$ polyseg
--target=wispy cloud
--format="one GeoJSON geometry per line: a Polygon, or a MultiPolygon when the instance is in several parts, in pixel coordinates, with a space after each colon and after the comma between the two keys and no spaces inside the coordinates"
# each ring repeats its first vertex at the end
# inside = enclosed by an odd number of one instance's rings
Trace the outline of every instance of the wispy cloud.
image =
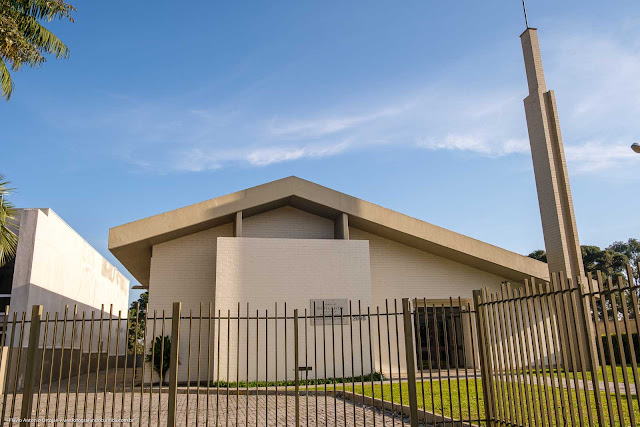
{"type": "Polygon", "coordinates": [[[556,89],[567,159],[574,171],[578,173],[621,173],[637,164],[637,158],[630,149],[630,144],[640,138],[640,80],[640,40],[630,28],[626,28],[623,22],[614,32],[604,33],[582,29],[574,33],[551,34],[547,44],[547,78],[549,86],[556,89]]]}
{"type": "Polygon", "coordinates": [[[422,141],[417,144],[420,147],[433,150],[456,150],[475,153],[482,155],[493,157],[498,157],[513,154],[527,153],[529,150],[529,145],[527,139],[512,139],[492,141],[485,136],[477,134],[449,134],[441,139],[436,139],[432,138],[422,141]]]}
{"type": "Polygon", "coordinates": [[[276,163],[295,160],[303,158],[319,158],[331,156],[341,153],[348,148],[349,145],[347,141],[339,143],[331,143],[327,145],[309,145],[301,147],[271,147],[264,149],[257,149],[249,152],[246,158],[250,164],[258,166],[265,166],[276,163]]]}
{"type": "Polygon", "coordinates": [[[273,119],[269,128],[270,134],[277,137],[301,139],[302,138],[316,138],[351,130],[355,128],[367,125],[374,121],[391,117],[396,116],[406,110],[406,108],[395,107],[360,115],[324,118],[315,118],[304,120],[289,120],[273,119]]]}
{"type": "MultiPolygon", "coordinates": [[[[111,111],[74,122],[106,130],[103,138],[109,138],[125,160],[145,170],[201,171],[241,165],[259,167],[305,159],[321,159],[382,144],[413,147],[422,150],[443,150],[487,157],[497,157],[528,154],[529,148],[522,97],[526,95],[523,66],[517,64],[506,70],[498,66],[494,73],[487,69],[487,76],[468,81],[468,70],[476,67],[477,57],[462,58],[454,73],[443,71],[442,76],[422,85],[409,82],[391,95],[364,102],[356,95],[336,100],[335,107],[314,108],[313,98],[301,108],[289,108],[296,113],[284,113],[284,108],[261,109],[253,105],[250,95],[243,94],[243,103],[190,107],[189,101],[160,103],[119,98],[111,111]]],[[[640,136],[640,38],[629,39],[631,33],[572,32],[565,30],[554,34],[540,33],[549,88],[556,88],[567,158],[573,173],[596,173],[614,166],[625,168],[636,161],[628,146],[640,136]]]]}
{"type": "Polygon", "coordinates": [[[576,172],[585,173],[609,170],[614,171],[622,165],[628,165],[631,167],[633,161],[638,162],[637,155],[630,148],[630,144],[623,142],[619,142],[614,144],[601,142],[588,142],[580,145],[573,145],[565,147],[566,157],[574,163],[576,172]]]}
{"type": "Polygon", "coordinates": [[[177,152],[175,168],[179,170],[195,172],[206,170],[215,170],[231,164],[248,164],[252,166],[267,166],[272,164],[297,160],[306,158],[315,159],[336,155],[349,148],[348,140],[343,142],[310,144],[302,146],[292,145],[269,146],[262,148],[251,148],[235,150],[224,150],[213,148],[194,147],[177,152]]]}

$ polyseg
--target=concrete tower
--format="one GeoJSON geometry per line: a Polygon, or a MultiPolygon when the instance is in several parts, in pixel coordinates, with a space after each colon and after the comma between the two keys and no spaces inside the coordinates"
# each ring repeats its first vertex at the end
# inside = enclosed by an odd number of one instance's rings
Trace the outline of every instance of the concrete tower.
{"type": "Polygon", "coordinates": [[[569,277],[585,277],[573,206],[554,92],[546,87],[536,28],[527,28],[521,38],[529,90],[529,94],[524,100],[536,184],[549,269],[551,273],[563,272],[569,277]]]}

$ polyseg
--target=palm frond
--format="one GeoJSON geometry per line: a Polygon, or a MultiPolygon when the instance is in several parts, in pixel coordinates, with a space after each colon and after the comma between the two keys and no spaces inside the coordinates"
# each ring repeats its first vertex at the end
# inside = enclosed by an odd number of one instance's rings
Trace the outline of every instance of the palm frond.
{"type": "Polygon", "coordinates": [[[28,40],[40,50],[45,53],[53,54],[58,58],[67,58],[69,54],[69,50],[67,46],[51,32],[42,25],[34,18],[30,16],[21,16],[18,20],[18,24],[19,28],[28,40]]]}
{"type": "Polygon", "coordinates": [[[72,13],[77,10],[71,5],[59,0],[9,0],[10,5],[24,14],[35,18],[36,19],[44,19],[50,21],[56,18],[61,19],[67,19],[73,22],[72,13]]]}
{"type": "Polygon", "coordinates": [[[4,226],[5,225],[0,225],[0,267],[4,266],[8,262],[15,258],[17,252],[18,240],[18,235],[9,228],[4,226]]]}
{"type": "Polygon", "coordinates": [[[3,98],[8,101],[10,99],[13,89],[13,84],[10,73],[4,61],[0,57],[0,93],[3,98]]]}
{"type": "Polygon", "coordinates": [[[5,180],[4,176],[0,173],[0,267],[15,257],[17,251],[18,237],[16,233],[19,225],[17,219],[18,211],[14,206],[6,197],[14,190],[8,186],[9,182],[5,180]]]}

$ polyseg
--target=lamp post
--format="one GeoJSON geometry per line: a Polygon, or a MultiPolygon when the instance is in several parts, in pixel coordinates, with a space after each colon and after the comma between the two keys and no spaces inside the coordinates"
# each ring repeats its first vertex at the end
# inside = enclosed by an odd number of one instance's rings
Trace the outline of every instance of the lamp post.
{"type": "Polygon", "coordinates": [[[634,143],[631,145],[631,149],[636,153],[640,154],[640,143],[634,143]]]}

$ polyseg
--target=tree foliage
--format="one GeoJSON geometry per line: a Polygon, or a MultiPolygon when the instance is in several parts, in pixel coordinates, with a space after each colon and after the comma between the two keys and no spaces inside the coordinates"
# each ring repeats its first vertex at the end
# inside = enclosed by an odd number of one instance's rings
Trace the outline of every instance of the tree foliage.
{"type": "MultiPolygon", "coordinates": [[[[631,263],[634,270],[634,277],[638,281],[637,263],[640,262],[640,240],[631,238],[626,242],[618,241],[603,249],[597,246],[587,245],[581,245],[582,256],[585,272],[595,274],[596,271],[601,271],[605,276],[610,276],[617,281],[617,277],[621,277],[626,281],[625,275],[627,264],[631,263]]],[[[537,250],[527,255],[540,261],[547,262],[546,252],[543,250],[537,250]]]]}
{"type": "Polygon", "coordinates": [[[546,252],[543,250],[536,250],[528,255],[528,257],[541,261],[546,263],[547,261],[546,252]]]}
{"type": "Polygon", "coordinates": [[[4,175],[0,174],[0,267],[15,257],[18,243],[18,237],[16,233],[19,225],[17,219],[18,211],[8,199],[8,196],[12,193],[13,189],[9,187],[10,182],[5,179],[4,175]]]}
{"type": "Polygon", "coordinates": [[[129,319],[128,340],[128,349],[130,353],[140,354],[144,354],[145,347],[144,342],[144,332],[146,328],[146,317],[149,293],[145,292],[140,295],[138,300],[131,303],[128,315],[129,319]]]}
{"type": "MultiPolygon", "coordinates": [[[[627,242],[617,241],[602,250],[599,246],[581,245],[582,256],[585,273],[591,273],[595,279],[597,270],[602,273],[604,290],[609,289],[608,277],[615,286],[620,280],[625,285],[629,284],[627,276],[627,265],[631,266],[634,284],[640,284],[640,279],[638,269],[638,262],[640,262],[640,240],[631,238],[627,242]]],[[[597,302],[598,315],[601,319],[604,315],[605,307],[609,319],[622,317],[622,302],[620,293],[612,293],[597,302]],[[614,314],[611,298],[616,298],[618,313],[614,314]]],[[[636,297],[640,298],[640,290],[624,292],[630,317],[636,316],[632,310],[633,304],[631,292],[635,292],[636,297]]],[[[542,250],[536,250],[528,255],[529,257],[546,262],[546,252],[542,250]]]]}
{"type": "Polygon", "coordinates": [[[623,254],[627,257],[630,262],[633,272],[636,283],[640,285],[640,271],[638,271],[638,266],[640,263],[640,240],[631,238],[626,242],[616,241],[606,249],[614,251],[618,253],[623,254]]]}
{"type": "Polygon", "coordinates": [[[60,0],[0,0],[0,93],[7,101],[12,96],[13,84],[9,68],[13,71],[17,71],[25,64],[31,67],[36,67],[45,62],[47,55],[53,55],[57,58],[67,58],[69,54],[69,48],[51,32],[43,26],[41,22],[50,22],[54,20],[66,20],[73,22],[72,14],[77,10],[72,6],[60,0]]]}

